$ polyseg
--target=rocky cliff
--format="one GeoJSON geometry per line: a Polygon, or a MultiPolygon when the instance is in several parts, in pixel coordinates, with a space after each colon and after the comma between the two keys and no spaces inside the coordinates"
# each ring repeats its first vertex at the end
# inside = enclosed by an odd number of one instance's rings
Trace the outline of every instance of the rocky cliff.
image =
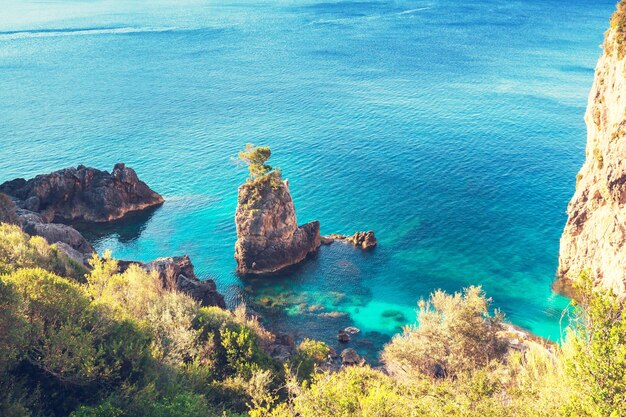
{"type": "Polygon", "coordinates": [[[575,281],[583,269],[589,269],[592,277],[598,285],[613,289],[620,294],[626,294],[626,79],[626,38],[625,34],[626,20],[626,7],[622,0],[611,22],[611,28],[607,31],[604,43],[604,52],[598,62],[585,116],[587,127],[586,161],[577,176],[576,190],[567,210],[569,216],[561,240],[558,274],[561,282],[566,284],[575,281]]]}
{"type": "Polygon", "coordinates": [[[316,251],[320,244],[320,225],[318,221],[311,222],[301,226],[297,224],[295,209],[290,193],[287,181],[283,181],[279,172],[273,172],[257,179],[246,183],[239,187],[238,204],[236,212],[236,219],[237,239],[235,250],[235,257],[237,261],[237,272],[244,274],[255,274],[270,273],[300,262],[310,253],[316,251]]]}
{"type": "Polygon", "coordinates": [[[121,218],[129,212],[141,210],[162,204],[164,200],[161,196],[149,188],[143,181],[139,180],[135,171],[121,163],[115,165],[111,173],[83,166],[65,169],[26,180],[21,178],[6,182],[0,185],[0,191],[14,198],[20,208],[40,214],[46,222],[74,222],[78,221],[95,222],[105,222],[121,218]]]}

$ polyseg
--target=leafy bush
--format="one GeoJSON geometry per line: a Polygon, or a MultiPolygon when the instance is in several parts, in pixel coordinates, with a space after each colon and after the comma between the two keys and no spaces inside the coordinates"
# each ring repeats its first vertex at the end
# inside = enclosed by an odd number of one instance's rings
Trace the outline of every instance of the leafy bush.
{"type": "Polygon", "coordinates": [[[296,354],[290,359],[291,368],[301,380],[307,380],[311,378],[316,368],[328,361],[331,350],[325,343],[313,340],[307,338],[298,345],[296,354]]]}
{"type": "Polygon", "coordinates": [[[502,316],[497,310],[494,316],[489,314],[489,301],[479,287],[469,287],[462,292],[451,295],[441,291],[434,292],[428,301],[420,301],[418,312],[418,326],[406,326],[402,334],[395,336],[382,352],[382,359],[388,372],[398,378],[413,378],[420,374],[436,377],[454,376],[458,373],[484,367],[493,360],[502,361],[506,356],[508,343],[497,334],[502,330],[502,316]]]}
{"type": "Polygon", "coordinates": [[[0,226],[0,274],[5,274],[23,268],[41,268],[57,274],[61,276],[73,278],[77,280],[82,280],[86,272],[85,268],[69,258],[60,251],[53,245],[49,245],[44,238],[37,236],[32,237],[23,232],[18,226],[2,223],[0,226]]]}

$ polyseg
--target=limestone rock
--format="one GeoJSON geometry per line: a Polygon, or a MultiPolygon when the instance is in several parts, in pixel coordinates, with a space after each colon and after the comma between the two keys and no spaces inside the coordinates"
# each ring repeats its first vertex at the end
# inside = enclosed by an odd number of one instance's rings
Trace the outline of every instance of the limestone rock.
{"type": "Polygon", "coordinates": [[[53,244],[58,248],[58,250],[77,263],[81,265],[88,265],[89,258],[91,257],[73,248],[65,242],[57,242],[53,244]]]}
{"type": "Polygon", "coordinates": [[[604,52],[598,62],[585,116],[587,131],[586,160],[577,176],[576,190],[567,210],[568,218],[560,243],[558,276],[562,282],[557,287],[567,288],[569,283],[576,280],[582,271],[588,268],[596,284],[612,289],[622,296],[626,295],[626,96],[626,58],[621,50],[624,39],[612,25],[604,40],[604,52]]]}
{"type": "Polygon", "coordinates": [[[280,173],[273,172],[253,181],[248,182],[239,187],[238,205],[235,219],[238,239],[235,248],[235,257],[237,261],[237,272],[244,274],[259,274],[275,272],[288,266],[296,264],[305,259],[307,255],[316,251],[320,245],[320,225],[317,220],[300,226],[297,223],[295,210],[287,182],[282,180],[280,173]]]}
{"type": "Polygon", "coordinates": [[[35,235],[44,237],[48,243],[53,244],[60,242],[67,244],[68,246],[82,254],[90,254],[94,252],[94,248],[89,243],[77,230],[68,225],[53,223],[48,224],[44,223],[25,221],[22,225],[23,231],[31,235],[35,235]]]}
{"type": "Polygon", "coordinates": [[[373,231],[366,232],[358,232],[353,235],[346,240],[351,243],[356,247],[359,247],[363,249],[371,249],[377,245],[377,240],[375,236],[373,231]]]}
{"type": "Polygon", "coordinates": [[[105,222],[121,218],[128,213],[163,204],[163,198],[138,179],[135,171],[121,163],[115,165],[112,173],[82,166],[60,170],[49,174],[39,175],[29,180],[17,179],[0,184],[0,191],[19,200],[18,206],[27,210],[40,213],[47,222],[74,222],[78,221],[95,222],[105,222]]]}
{"type": "Polygon", "coordinates": [[[146,264],[139,264],[149,272],[156,271],[162,283],[164,289],[171,290],[177,290],[188,294],[193,298],[199,301],[202,306],[217,306],[222,308],[226,308],[224,297],[217,290],[215,282],[209,279],[205,280],[199,280],[195,274],[193,265],[189,257],[185,255],[181,257],[174,257],[160,258],[146,264]]]}

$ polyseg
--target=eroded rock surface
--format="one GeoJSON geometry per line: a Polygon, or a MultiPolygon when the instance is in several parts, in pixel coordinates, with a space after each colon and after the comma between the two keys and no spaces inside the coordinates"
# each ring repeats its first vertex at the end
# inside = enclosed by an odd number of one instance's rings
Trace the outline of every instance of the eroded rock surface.
{"type": "Polygon", "coordinates": [[[239,187],[239,194],[236,215],[237,242],[235,248],[235,257],[237,261],[237,272],[244,274],[259,274],[275,272],[288,266],[296,264],[305,259],[307,255],[317,250],[320,245],[320,225],[317,220],[298,227],[293,201],[292,201],[287,181],[282,180],[280,173],[273,172],[253,181],[247,182],[239,187]]]}
{"type": "Polygon", "coordinates": [[[160,258],[146,264],[139,265],[150,272],[156,271],[163,285],[163,288],[167,290],[177,290],[188,294],[193,298],[200,302],[201,306],[217,306],[222,308],[226,308],[225,301],[223,295],[218,292],[214,281],[209,279],[205,280],[199,280],[195,274],[193,265],[189,257],[185,255],[181,257],[174,257],[160,258]]]}
{"type": "Polygon", "coordinates": [[[587,127],[586,161],[577,176],[576,191],[568,207],[568,219],[560,243],[558,275],[561,281],[559,287],[566,288],[568,283],[575,281],[583,270],[588,269],[596,284],[609,288],[622,295],[626,294],[626,69],[626,59],[622,44],[626,41],[620,20],[624,19],[619,13],[614,16],[611,28],[606,34],[603,54],[598,62],[585,116],[587,127]]]}
{"type": "Polygon", "coordinates": [[[0,184],[0,191],[16,199],[18,207],[34,212],[40,213],[46,222],[105,222],[122,218],[127,213],[144,209],[162,204],[164,199],[138,178],[134,170],[121,163],[115,165],[112,173],[82,166],[65,169],[48,174],[40,175],[28,180],[20,178],[0,184]]]}

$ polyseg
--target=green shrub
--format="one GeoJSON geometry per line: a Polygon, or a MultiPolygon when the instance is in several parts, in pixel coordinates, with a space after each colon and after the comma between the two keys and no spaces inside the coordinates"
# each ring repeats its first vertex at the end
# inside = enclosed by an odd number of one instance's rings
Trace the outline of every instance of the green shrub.
{"type": "Polygon", "coordinates": [[[298,345],[296,354],[290,359],[291,368],[301,380],[309,380],[317,367],[323,364],[328,360],[331,350],[325,343],[313,340],[307,338],[298,345]]]}
{"type": "Polygon", "coordinates": [[[18,226],[2,223],[0,226],[0,275],[12,272],[22,268],[41,268],[65,277],[73,278],[77,280],[82,280],[87,270],[82,266],[70,259],[53,245],[49,245],[44,238],[37,236],[32,237],[23,232],[18,226]]]}
{"type": "Polygon", "coordinates": [[[434,292],[428,301],[420,301],[418,312],[418,326],[406,326],[402,334],[395,336],[382,352],[382,359],[388,372],[398,378],[411,378],[417,374],[441,377],[454,376],[458,373],[484,367],[494,360],[501,361],[506,357],[508,343],[497,334],[502,330],[502,316],[497,310],[494,316],[489,314],[489,301],[479,287],[469,287],[462,292],[451,295],[441,291],[434,292]]]}

